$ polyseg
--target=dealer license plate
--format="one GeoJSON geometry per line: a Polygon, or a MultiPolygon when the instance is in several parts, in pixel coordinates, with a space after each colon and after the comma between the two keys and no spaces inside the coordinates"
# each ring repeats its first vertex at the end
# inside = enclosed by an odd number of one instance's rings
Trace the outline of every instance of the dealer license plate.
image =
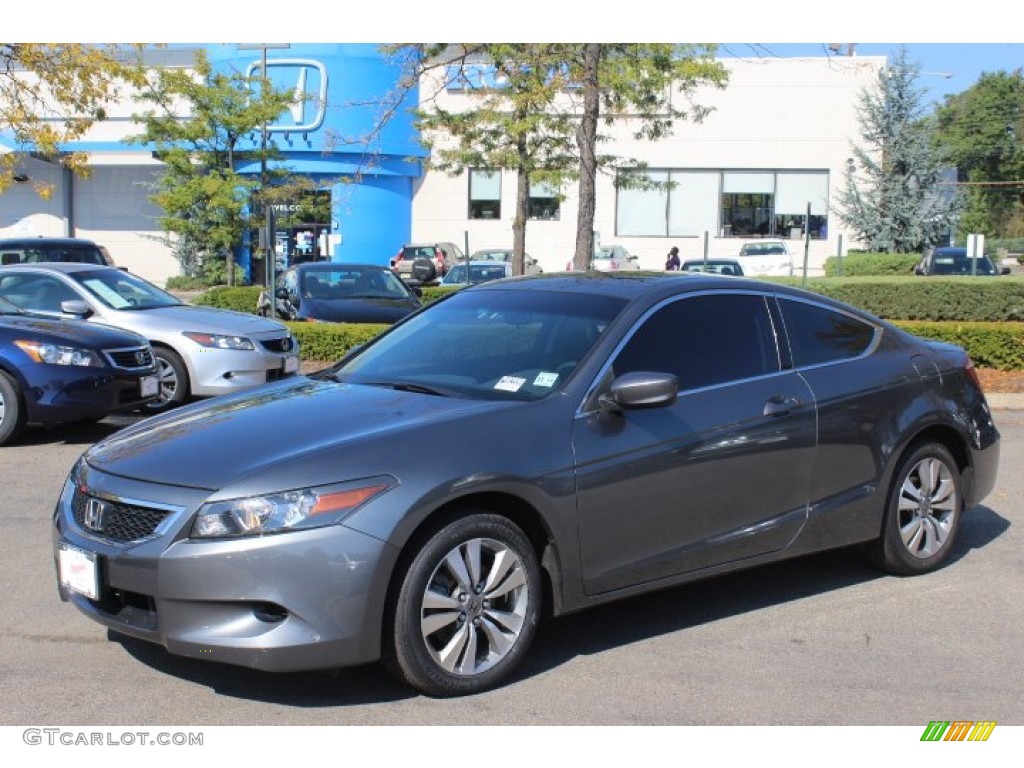
{"type": "Polygon", "coordinates": [[[140,379],[140,393],[141,397],[148,397],[157,395],[159,390],[159,381],[157,376],[146,376],[141,378],[140,379]]]}
{"type": "Polygon", "coordinates": [[[81,594],[93,600],[99,599],[99,571],[97,554],[81,550],[62,542],[58,546],[58,559],[59,577],[61,584],[71,591],[81,594]]]}

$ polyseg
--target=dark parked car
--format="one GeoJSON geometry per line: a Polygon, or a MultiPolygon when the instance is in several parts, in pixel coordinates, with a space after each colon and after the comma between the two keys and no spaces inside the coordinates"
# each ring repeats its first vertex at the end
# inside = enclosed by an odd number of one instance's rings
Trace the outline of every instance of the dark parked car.
{"type": "Polygon", "coordinates": [[[451,267],[465,258],[461,249],[451,241],[425,244],[408,244],[403,246],[390,264],[392,270],[404,280],[421,284],[429,283],[444,276],[451,267]]]}
{"type": "MultiPolygon", "coordinates": [[[[865,544],[882,568],[896,574],[920,574],[941,566],[955,550],[962,515],[993,490],[1000,439],[969,358],[959,347],[920,339],[851,307],[793,288],[734,277],[588,272],[498,280],[454,293],[417,313],[321,373],[190,406],[131,427],[90,448],[73,468],[56,507],[53,541],[61,595],[88,616],[120,633],[161,644],[174,654],[278,671],[336,667],[380,660],[409,684],[432,695],[470,694],[507,679],[526,653],[543,613],[563,614],[658,588],[829,548],[865,544]]],[[[906,587],[907,606],[919,603],[919,590],[906,587]]]]}
{"type": "Polygon", "coordinates": [[[1011,273],[1009,268],[998,269],[989,257],[983,255],[977,258],[969,257],[966,248],[960,247],[942,247],[934,249],[923,257],[922,261],[915,267],[915,274],[930,276],[934,275],[951,276],[993,276],[1011,273]]]}
{"type": "Polygon", "coordinates": [[[50,425],[102,418],[115,411],[136,408],[155,399],[158,393],[158,382],[152,349],[145,339],[132,333],[106,328],[95,328],[72,322],[51,319],[29,314],[0,297],[0,445],[16,439],[26,425],[50,425]]]}
{"type": "Polygon", "coordinates": [[[81,263],[103,266],[114,266],[114,262],[106,248],[88,240],[75,238],[38,237],[32,238],[0,239],[0,265],[29,264],[48,262],[81,263]]]}
{"type": "MultiPolygon", "coordinates": [[[[311,320],[334,322],[372,323],[394,323],[422,306],[414,290],[410,288],[389,269],[378,265],[333,263],[306,263],[288,269],[277,277],[276,288],[277,310],[280,317],[287,320],[311,320]]],[[[260,313],[266,315],[270,304],[263,298],[261,302],[260,313]]]]}

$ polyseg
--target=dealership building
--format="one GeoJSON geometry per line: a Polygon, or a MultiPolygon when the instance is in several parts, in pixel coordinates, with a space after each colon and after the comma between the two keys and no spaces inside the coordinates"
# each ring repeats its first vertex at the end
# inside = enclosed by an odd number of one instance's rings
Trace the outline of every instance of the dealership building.
{"type": "MultiPolygon", "coordinates": [[[[850,56],[788,58],[766,57],[721,59],[730,74],[726,88],[701,87],[691,96],[694,103],[711,110],[701,122],[677,121],[672,136],[656,142],[635,140],[629,119],[601,129],[611,140],[599,151],[644,162],[653,180],[668,183],[643,190],[616,187],[614,171],[598,175],[595,229],[599,243],[623,245],[644,268],[661,269],[668,249],[677,245],[683,258],[734,255],[750,238],[787,238],[799,264],[806,253],[811,272],[820,272],[826,257],[856,244],[832,208],[860,131],[857,110],[859,93],[875,84],[886,58],[850,56]]],[[[202,46],[215,68],[259,75],[266,55],[267,75],[273,85],[307,95],[268,128],[267,137],[283,153],[285,165],[314,181],[322,205],[280,204],[273,237],[280,261],[314,258],[387,264],[404,243],[449,241],[470,249],[512,247],[516,173],[479,167],[455,176],[422,168],[425,155],[411,112],[420,99],[454,111],[472,108],[474,87],[498,87],[486,67],[437,88],[430,84],[400,90],[401,68],[374,44],[295,44],[286,48],[221,45],[202,46]],[[322,211],[306,218],[295,211],[322,211]]],[[[147,147],[128,140],[142,129],[133,119],[143,106],[129,99],[109,107],[106,118],[66,150],[88,152],[91,174],[75,177],[60,165],[27,154],[18,165],[18,183],[0,195],[0,237],[73,236],[105,244],[117,264],[159,284],[180,270],[158,223],[161,211],[148,200],[148,188],[161,166],[147,147]],[[37,183],[49,184],[54,193],[46,200],[36,192],[37,183]]],[[[574,253],[578,197],[574,183],[557,190],[542,184],[531,185],[526,249],[548,272],[563,269],[574,253]]],[[[146,51],[150,66],[191,67],[196,47],[181,45],[146,51]]],[[[0,152],[16,151],[11,138],[0,133],[0,152]]],[[[238,256],[243,266],[251,263],[248,245],[238,256]]],[[[259,130],[246,140],[257,146],[263,140],[259,130]]],[[[259,165],[241,169],[259,175],[259,165]]]]}

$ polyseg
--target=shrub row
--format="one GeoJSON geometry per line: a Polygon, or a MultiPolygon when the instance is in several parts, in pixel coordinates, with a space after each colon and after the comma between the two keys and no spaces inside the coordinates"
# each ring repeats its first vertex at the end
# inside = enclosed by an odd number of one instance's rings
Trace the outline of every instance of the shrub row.
{"type": "Polygon", "coordinates": [[[925,338],[957,344],[966,350],[977,367],[1005,370],[1024,370],[1024,323],[942,323],[901,321],[894,324],[915,335],[925,338]]]}
{"type": "Polygon", "coordinates": [[[922,260],[920,254],[860,253],[853,253],[841,259],[835,256],[829,257],[824,264],[826,277],[845,276],[863,276],[912,275],[914,267],[922,260]]]}
{"type": "MultiPolygon", "coordinates": [[[[971,322],[1024,321],[1024,277],[1002,276],[998,277],[906,277],[874,277],[812,278],[807,281],[808,290],[842,301],[886,319],[971,322]]],[[[794,285],[800,285],[800,279],[794,278],[782,281],[794,285]]]]}

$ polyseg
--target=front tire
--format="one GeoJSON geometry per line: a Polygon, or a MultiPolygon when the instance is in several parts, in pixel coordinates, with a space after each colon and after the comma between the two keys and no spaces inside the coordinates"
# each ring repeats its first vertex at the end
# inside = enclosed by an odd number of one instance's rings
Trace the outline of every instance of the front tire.
{"type": "Polygon", "coordinates": [[[25,426],[26,416],[17,383],[6,373],[0,372],[0,446],[17,438],[25,426]]]}
{"type": "Polygon", "coordinates": [[[875,545],[875,559],[884,570],[899,575],[914,575],[936,570],[948,560],[959,529],[963,503],[959,466],[949,450],[940,443],[925,443],[910,451],[900,462],[888,501],[882,536],[875,545]]]}
{"type": "Polygon", "coordinates": [[[153,347],[154,357],[156,361],[159,380],[159,394],[156,400],[142,407],[142,411],[151,414],[159,413],[178,406],[186,402],[190,390],[189,377],[187,369],[180,356],[174,351],[164,347],[153,347]]]}
{"type": "Polygon", "coordinates": [[[436,531],[418,550],[402,576],[385,637],[385,664],[394,675],[424,693],[434,696],[454,696],[474,694],[492,687],[512,673],[524,656],[536,632],[542,598],[540,567],[532,545],[520,528],[505,517],[480,512],[457,520],[436,531]]]}

